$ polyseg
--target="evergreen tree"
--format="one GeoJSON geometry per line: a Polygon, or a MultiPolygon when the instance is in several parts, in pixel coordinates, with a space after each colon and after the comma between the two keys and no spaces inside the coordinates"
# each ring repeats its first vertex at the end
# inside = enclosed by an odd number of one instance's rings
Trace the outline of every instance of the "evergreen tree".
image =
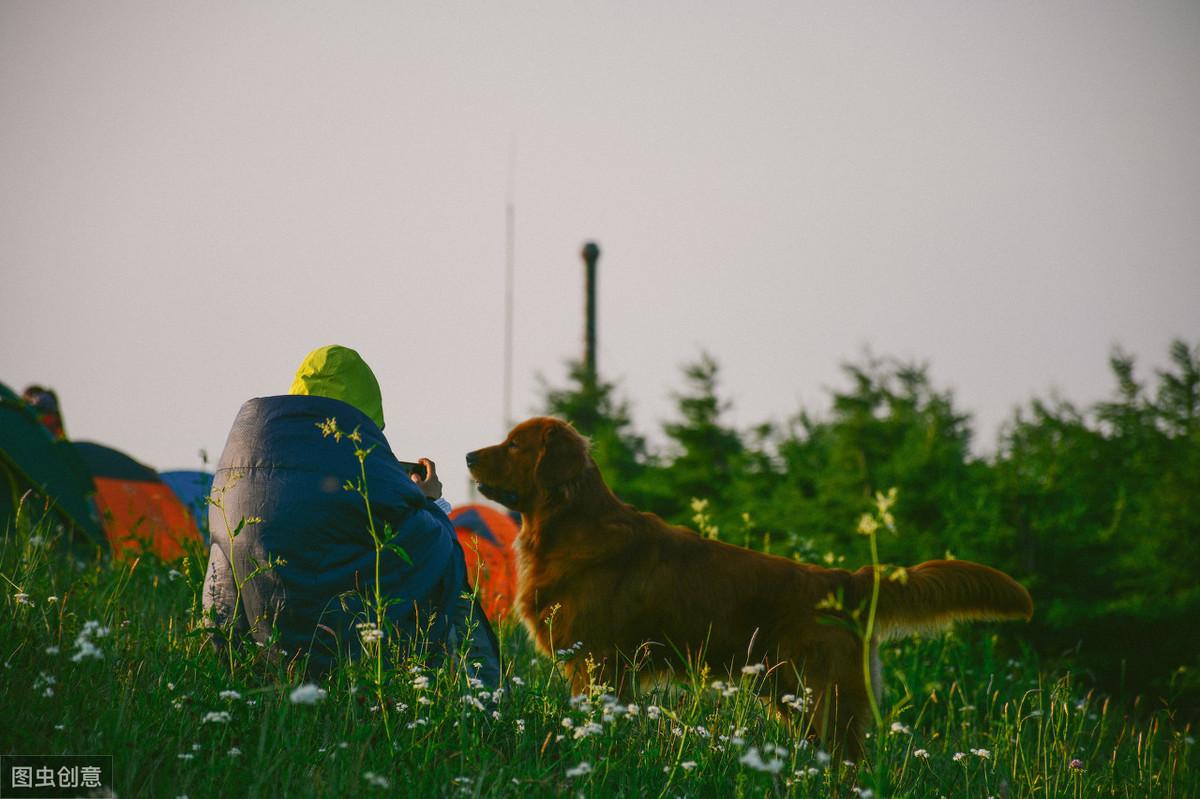
{"type": "Polygon", "coordinates": [[[670,516],[676,521],[687,524],[693,515],[691,500],[708,500],[720,523],[727,522],[732,511],[740,515],[743,509],[730,507],[740,483],[744,483],[745,449],[738,431],[723,424],[722,417],[732,405],[718,396],[719,366],[708,353],[702,353],[700,360],[682,367],[687,389],[674,395],[679,419],[664,424],[663,428],[671,447],[661,474],[661,483],[677,503],[670,516]]]}

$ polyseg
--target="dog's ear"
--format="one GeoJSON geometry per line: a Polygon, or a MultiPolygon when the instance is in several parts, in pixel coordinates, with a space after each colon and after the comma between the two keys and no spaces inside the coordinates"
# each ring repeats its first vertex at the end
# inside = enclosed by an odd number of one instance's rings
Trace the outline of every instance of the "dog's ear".
{"type": "Polygon", "coordinates": [[[546,428],[535,468],[535,481],[542,492],[549,492],[573,480],[582,474],[589,462],[586,441],[570,427],[561,423],[555,423],[546,428]]]}

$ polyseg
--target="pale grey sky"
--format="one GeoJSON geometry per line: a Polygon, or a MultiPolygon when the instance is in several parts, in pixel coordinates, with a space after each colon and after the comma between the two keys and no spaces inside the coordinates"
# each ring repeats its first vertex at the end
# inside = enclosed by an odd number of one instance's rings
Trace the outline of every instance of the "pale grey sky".
{"type": "Polygon", "coordinates": [[[0,380],[16,390],[40,381],[59,390],[70,435],[111,444],[160,469],[195,466],[201,446],[215,458],[242,400],[285,391],[304,353],[327,342],[356,347],[374,368],[383,386],[389,438],[400,457],[434,457],[453,501],[466,496],[465,451],[498,440],[502,432],[503,271],[510,143],[516,140],[517,292],[515,407],[521,416],[538,404],[537,372],[561,384],[564,360],[580,352],[582,242],[600,243],[600,368],[633,402],[639,428],[656,434],[681,383],[678,366],[707,348],[721,361],[740,425],[826,407],[824,387],[839,383],[838,364],[863,350],[929,360],[934,378],[975,415],[983,448],[1014,406],[1053,389],[1080,403],[1108,396],[1107,352],[1119,342],[1150,367],[1163,362],[1170,338],[1200,339],[1200,2],[612,3],[97,3],[0,0],[0,380]]]}

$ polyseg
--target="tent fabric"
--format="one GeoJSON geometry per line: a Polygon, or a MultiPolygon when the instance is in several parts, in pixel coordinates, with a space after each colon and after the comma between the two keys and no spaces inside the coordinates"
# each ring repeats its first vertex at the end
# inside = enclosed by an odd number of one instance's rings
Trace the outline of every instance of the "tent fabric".
{"type": "Polygon", "coordinates": [[[145,482],[161,482],[161,478],[154,469],[137,461],[130,456],[115,449],[94,442],[76,441],[74,447],[93,478],[99,476],[112,479],[145,482]]]}
{"type": "MultiPolygon", "coordinates": [[[[343,487],[360,476],[360,463],[354,454],[356,448],[371,451],[363,463],[377,532],[393,531],[388,543],[403,550],[384,549],[379,558],[380,592],[392,602],[386,609],[385,636],[416,654],[436,659],[464,639],[473,608],[459,601],[467,583],[463,555],[447,515],[412,482],[373,420],[346,402],[325,397],[292,395],[251,399],[238,412],[216,471],[210,513],[210,558],[203,593],[205,613],[216,646],[223,647],[228,630],[238,639],[247,633],[264,646],[272,642],[289,657],[308,652],[310,672],[323,673],[340,657],[355,658],[364,652],[356,625],[369,619],[361,594],[372,590],[377,558],[362,497],[343,487]],[[344,431],[359,430],[361,442],[338,441],[318,428],[330,418],[344,431]],[[234,575],[246,575],[272,557],[286,562],[263,572],[242,586],[239,603],[234,575]],[[236,536],[230,536],[244,520],[254,518],[236,536]]],[[[484,618],[469,643],[468,662],[484,664],[476,676],[493,687],[500,681],[498,643],[484,618]]]]}
{"type": "Polygon", "coordinates": [[[464,552],[470,583],[478,586],[484,611],[489,619],[499,619],[509,612],[515,601],[517,578],[513,545],[520,529],[509,514],[481,504],[470,504],[456,508],[449,513],[464,552]]]}
{"type": "Polygon", "coordinates": [[[289,393],[293,395],[305,395],[318,396],[339,400],[353,406],[370,418],[382,432],[385,425],[383,414],[381,392],[377,379],[370,368],[355,350],[338,345],[329,345],[317,349],[308,354],[297,371],[289,393]]]}
{"type": "Polygon", "coordinates": [[[173,470],[160,472],[159,476],[171,489],[189,511],[207,545],[209,540],[208,515],[208,501],[213,481],[213,473],[197,470],[173,470]]]}
{"type": "Polygon", "coordinates": [[[102,545],[105,539],[92,497],[94,489],[87,469],[69,442],[55,440],[30,411],[20,397],[5,385],[0,384],[0,533],[10,524],[25,491],[33,491],[38,501],[26,501],[26,508],[35,508],[38,514],[44,512],[57,519],[78,535],[79,543],[86,542],[89,546],[102,545]]]}
{"type": "Polygon", "coordinates": [[[115,558],[127,557],[149,551],[168,561],[177,559],[188,553],[189,546],[203,547],[203,539],[195,522],[185,506],[153,469],[112,448],[92,442],[75,442],[74,448],[88,468],[96,488],[96,499],[106,535],[115,558]]]}

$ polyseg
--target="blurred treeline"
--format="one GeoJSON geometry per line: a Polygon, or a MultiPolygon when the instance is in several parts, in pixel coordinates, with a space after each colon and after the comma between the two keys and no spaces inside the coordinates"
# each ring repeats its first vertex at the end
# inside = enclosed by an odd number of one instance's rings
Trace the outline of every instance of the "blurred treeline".
{"type": "Polygon", "coordinates": [[[828,408],[800,411],[790,420],[737,430],[726,422],[731,401],[722,389],[718,364],[707,355],[684,367],[673,419],[662,426],[663,447],[649,447],[614,383],[592,378],[579,363],[571,364],[565,387],[545,386],[545,411],[569,420],[593,441],[593,454],[617,495],[635,506],[731,542],[798,559],[854,569],[869,561],[865,540],[854,531],[875,490],[898,489],[898,536],[881,539],[881,557],[901,565],[947,556],[981,561],[1012,574],[1031,590],[1036,608],[1032,625],[1004,625],[1004,631],[1027,641],[1046,659],[1091,676],[1101,689],[1122,694],[1144,693],[1192,715],[1200,706],[1200,347],[1176,340],[1170,347],[1169,367],[1150,376],[1138,374],[1132,357],[1118,350],[1109,358],[1115,385],[1110,399],[1082,409],[1060,399],[1032,399],[1003,425],[991,455],[972,455],[972,417],[930,381],[927,366],[868,356],[843,366],[848,385],[833,391],[828,408]]]}

